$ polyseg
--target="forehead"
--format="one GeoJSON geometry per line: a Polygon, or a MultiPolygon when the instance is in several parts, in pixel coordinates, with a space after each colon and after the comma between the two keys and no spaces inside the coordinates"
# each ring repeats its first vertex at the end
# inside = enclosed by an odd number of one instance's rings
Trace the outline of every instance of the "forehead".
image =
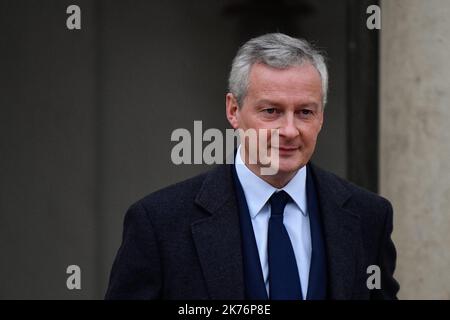
{"type": "Polygon", "coordinates": [[[259,63],[252,65],[249,77],[249,87],[248,94],[258,95],[295,96],[306,96],[320,99],[322,93],[321,80],[320,75],[315,67],[308,62],[298,66],[293,66],[286,69],[278,69],[259,63]]]}

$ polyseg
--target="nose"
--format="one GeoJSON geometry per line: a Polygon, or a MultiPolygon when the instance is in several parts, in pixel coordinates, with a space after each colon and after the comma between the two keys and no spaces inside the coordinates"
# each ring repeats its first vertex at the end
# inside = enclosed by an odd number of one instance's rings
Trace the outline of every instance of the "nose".
{"type": "Polygon", "coordinates": [[[287,113],[284,118],[279,132],[281,136],[287,139],[293,139],[297,137],[300,133],[295,123],[294,115],[291,113],[287,113]]]}

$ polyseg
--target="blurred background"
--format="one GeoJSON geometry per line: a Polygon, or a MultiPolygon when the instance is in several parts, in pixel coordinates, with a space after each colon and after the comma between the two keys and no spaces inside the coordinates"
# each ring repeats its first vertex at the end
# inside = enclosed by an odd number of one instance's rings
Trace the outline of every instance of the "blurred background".
{"type": "Polygon", "coordinates": [[[388,198],[394,205],[394,239],[398,253],[396,276],[401,285],[400,299],[450,299],[450,235],[450,65],[447,57],[450,50],[450,0],[397,0],[393,1],[345,0],[226,0],[166,1],[0,0],[0,253],[0,299],[102,299],[107,286],[110,269],[121,240],[123,216],[131,204],[151,192],[209,169],[206,165],[174,165],[171,161],[171,132],[179,127],[193,131],[194,120],[202,120],[204,128],[229,129],[225,116],[225,96],[231,62],[239,46],[252,37],[265,33],[278,31],[309,40],[327,53],[330,76],[330,92],[324,124],[313,160],[320,166],[388,198]],[[81,8],[81,30],[68,30],[66,8],[73,3],[81,8]],[[81,267],[81,290],[68,290],[66,267],[73,264],[81,267]],[[369,5],[381,6],[381,30],[369,30],[366,25],[369,5]]]}

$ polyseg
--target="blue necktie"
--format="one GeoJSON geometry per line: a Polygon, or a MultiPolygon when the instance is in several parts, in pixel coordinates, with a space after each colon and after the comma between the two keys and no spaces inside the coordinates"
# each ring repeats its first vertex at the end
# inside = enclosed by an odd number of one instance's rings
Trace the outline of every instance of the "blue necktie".
{"type": "Polygon", "coordinates": [[[291,198],[286,192],[282,190],[273,194],[269,200],[271,208],[271,216],[269,221],[268,234],[268,243],[270,298],[272,300],[295,300],[302,299],[301,285],[295,256],[291,242],[287,231],[283,223],[283,218],[284,208],[291,198]]]}

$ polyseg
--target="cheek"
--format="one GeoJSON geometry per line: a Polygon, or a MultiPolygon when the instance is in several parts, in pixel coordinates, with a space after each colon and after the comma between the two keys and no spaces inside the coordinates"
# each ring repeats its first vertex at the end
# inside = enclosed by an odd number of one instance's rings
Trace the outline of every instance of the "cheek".
{"type": "Polygon", "coordinates": [[[252,126],[252,117],[246,109],[245,111],[241,111],[238,117],[238,120],[239,124],[242,129],[248,128],[252,126]]]}
{"type": "Polygon", "coordinates": [[[309,145],[313,145],[316,141],[319,133],[320,131],[320,127],[316,126],[312,127],[311,127],[306,130],[303,130],[303,135],[302,133],[303,139],[305,144],[309,145]]]}

